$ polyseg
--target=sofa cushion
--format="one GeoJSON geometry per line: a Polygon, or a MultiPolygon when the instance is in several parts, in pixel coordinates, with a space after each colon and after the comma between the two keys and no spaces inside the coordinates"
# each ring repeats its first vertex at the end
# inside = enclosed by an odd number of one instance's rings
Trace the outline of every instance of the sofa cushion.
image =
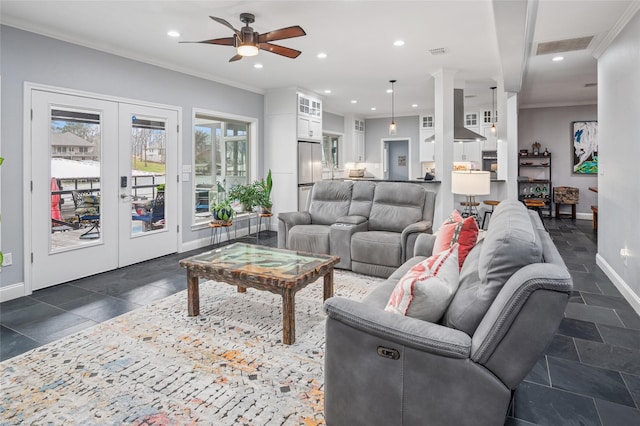
{"type": "Polygon", "coordinates": [[[370,214],[375,192],[376,184],[370,181],[355,181],[353,185],[351,203],[349,209],[349,215],[363,216],[368,219],[370,214]]]}
{"type": "Polygon", "coordinates": [[[459,270],[457,255],[459,246],[457,243],[448,249],[432,256],[414,266],[399,280],[394,289],[385,308],[386,311],[419,319],[426,321],[433,322],[440,320],[451,300],[458,286],[459,270]]]}
{"type": "Polygon", "coordinates": [[[454,210],[444,223],[440,227],[437,233],[433,249],[433,255],[448,249],[456,243],[460,244],[458,257],[459,263],[459,267],[462,268],[464,262],[469,252],[475,245],[477,241],[479,230],[475,217],[471,216],[465,219],[459,214],[457,210],[454,210]]]}
{"type": "Polygon", "coordinates": [[[381,231],[354,232],[351,241],[351,256],[353,261],[385,266],[395,267],[399,266],[402,262],[401,233],[381,231]]]}
{"type": "Polygon", "coordinates": [[[423,211],[425,203],[426,191],[423,187],[417,184],[396,183],[388,182],[377,182],[375,192],[374,199],[369,218],[369,229],[376,231],[402,232],[404,228],[410,224],[420,221],[423,217],[423,211]]]}
{"type": "Polygon", "coordinates": [[[519,269],[529,264],[542,262],[542,245],[538,233],[530,219],[526,207],[520,202],[513,200],[500,202],[492,216],[492,224],[484,238],[478,254],[474,254],[477,258],[478,282],[471,277],[463,281],[445,314],[444,324],[472,335],[493,301],[507,280],[519,269]]]}
{"type": "Polygon", "coordinates": [[[299,225],[292,227],[289,233],[287,247],[291,250],[313,253],[328,254],[330,253],[330,242],[329,238],[330,232],[330,227],[325,225],[299,225]]]}
{"type": "Polygon", "coordinates": [[[353,182],[321,181],[314,184],[309,207],[309,212],[312,224],[327,225],[334,224],[339,217],[348,215],[352,192],[353,182]]]}

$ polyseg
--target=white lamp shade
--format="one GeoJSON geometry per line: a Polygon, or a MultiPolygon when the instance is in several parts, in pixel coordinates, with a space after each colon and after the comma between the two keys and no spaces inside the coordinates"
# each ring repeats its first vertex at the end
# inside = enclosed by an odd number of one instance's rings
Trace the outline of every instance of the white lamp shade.
{"type": "Polygon", "coordinates": [[[490,171],[452,171],[452,178],[451,185],[452,193],[470,196],[490,194],[490,171]]]}

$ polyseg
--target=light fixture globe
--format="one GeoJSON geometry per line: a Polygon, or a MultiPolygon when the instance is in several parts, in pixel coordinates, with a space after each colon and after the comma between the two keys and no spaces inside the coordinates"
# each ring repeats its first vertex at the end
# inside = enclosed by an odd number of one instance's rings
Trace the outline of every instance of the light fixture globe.
{"type": "Polygon", "coordinates": [[[246,57],[254,56],[258,55],[259,51],[258,47],[254,45],[250,44],[240,44],[237,49],[237,53],[242,56],[248,56],[246,57]]]}
{"type": "Polygon", "coordinates": [[[393,136],[397,134],[397,127],[396,123],[392,121],[389,126],[389,135],[391,135],[393,136]]]}

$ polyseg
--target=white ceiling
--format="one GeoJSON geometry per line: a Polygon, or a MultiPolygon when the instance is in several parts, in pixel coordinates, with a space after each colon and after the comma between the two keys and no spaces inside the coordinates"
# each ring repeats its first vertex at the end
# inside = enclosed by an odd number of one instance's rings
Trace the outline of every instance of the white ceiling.
{"type": "Polygon", "coordinates": [[[296,86],[322,94],[325,110],[341,114],[352,112],[368,117],[390,116],[391,112],[390,79],[395,79],[395,116],[414,115],[433,107],[433,73],[444,68],[456,70],[456,85],[465,88],[466,105],[491,104],[491,88],[504,77],[508,89],[522,81],[520,100],[521,107],[596,103],[597,88],[583,86],[597,81],[593,51],[606,41],[608,32],[634,8],[631,1],[490,0],[398,1],[174,1],[99,1],[48,1],[0,0],[0,23],[258,92],[284,87],[296,86]],[[243,26],[238,17],[243,11],[255,14],[254,30],[261,33],[293,25],[301,25],[307,36],[274,42],[304,52],[295,60],[263,51],[258,56],[228,63],[235,52],[232,47],[200,44],[179,44],[178,40],[194,41],[231,36],[231,30],[209,19],[209,15],[224,18],[237,28],[243,26]],[[584,36],[596,36],[586,50],[562,53],[566,60],[557,63],[550,60],[552,55],[535,56],[537,43],[584,36]],[[429,49],[446,48],[446,55],[433,56],[429,49]],[[182,34],[177,40],[166,35],[169,30],[177,30],[182,34]],[[393,41],[404,40],[405,46],[395,48],[393,41]],[[326,60],[315,57],[320,51],[327,54],[326,60]],[[256,63],[264,64],[262,69],[253,68],[256,63]]]}

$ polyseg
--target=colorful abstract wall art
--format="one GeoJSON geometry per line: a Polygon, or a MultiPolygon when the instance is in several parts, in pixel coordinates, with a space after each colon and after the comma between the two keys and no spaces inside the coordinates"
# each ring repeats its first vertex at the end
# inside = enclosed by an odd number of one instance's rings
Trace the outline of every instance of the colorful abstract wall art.
{"type": "Polygon", "coordinates": [[[572,123],[573,162],[573,173],[578,174],[598,174],[598,142],[597,121],[576,121],[572,123]]]}

